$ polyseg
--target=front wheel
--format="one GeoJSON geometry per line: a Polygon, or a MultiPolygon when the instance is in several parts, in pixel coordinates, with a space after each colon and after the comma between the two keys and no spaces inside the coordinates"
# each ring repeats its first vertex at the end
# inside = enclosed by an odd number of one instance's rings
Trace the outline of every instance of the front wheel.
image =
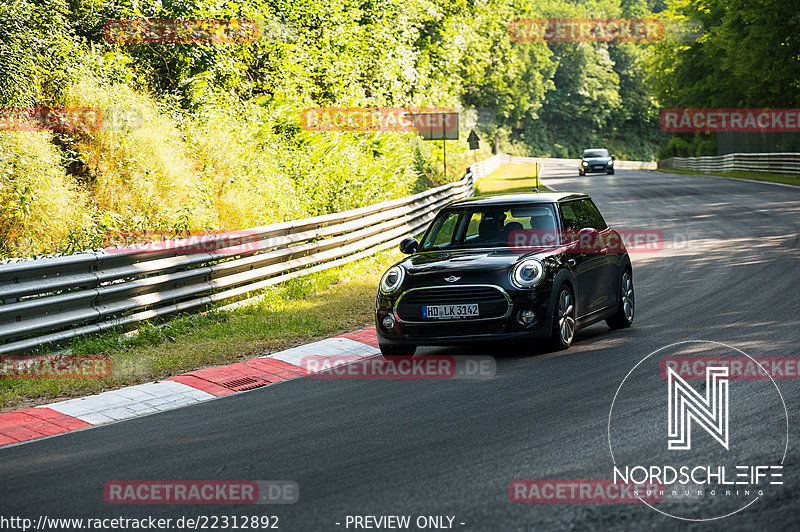
{"type": "Polygon", "coordinates": [[[562,285],[559,289],[553,319],[553,326],[550,339],[550,346],[555,350],[564,350],[570,347],[574,336],[576,311],[572,292],[566,285],[562,285]]]}
{"type": "Polygon", "coordinates": [[[607,175],[614,175],[614,171],[612,169],[611,171],[607,171],[607,175]]]}
{"type": "Polygon", "coordinates": [[[412,345],[380,345],[380,348],[382,356],[387,359],[396,358],[409,357],[413,356],[416,350],[416,346],[412,345]]]}
{"type": "Polygon", "coordinates": [[[606,320],[607,325],[612,329],[623,329],[631,326],[634,318],[634,291],[631,272],[625,269],[621,280],[620,299],[617,312],[611,317],[606,320]]]}

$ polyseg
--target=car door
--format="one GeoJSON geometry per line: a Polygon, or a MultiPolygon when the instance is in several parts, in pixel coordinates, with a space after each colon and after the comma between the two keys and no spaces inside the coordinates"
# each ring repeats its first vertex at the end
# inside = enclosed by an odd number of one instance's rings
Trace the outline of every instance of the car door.
{"type": "Polygon", "coordinates": [[[599,309],[616,303],[619,296],[618,289],[618,282],[622,273],[622,255],[618,252],[620,248],[618,243],[622,241],[620,235],[608,227],[599,210],[590,198],[578,201],[579,215],[586,225],[598,230],[599,236],[599,241],[603,243],[601,247],[595,251],[604,259],[603,275],[597,281],[597,298],[595,308],[599,309]]]}
{"type": "Polygon", "coordinates": [[[577,283],[576,301],[578,306],[578,315],[583,316],[610,305],[614,294],[609,292],[609,285],[610,267],[607,254],[602,247],[587,246],[578,240],[578,234],[581,229],[596,229],[601,235],[607,228],[601,216],[598,221],[599,212],[589,200],[573,200],[559,204],[561,220],[566,233],[572,241],[566,253],[567,259],[572,266],[572,271],[577,283]],[[593,225],[602,225],[599,228],[593,225]]]}

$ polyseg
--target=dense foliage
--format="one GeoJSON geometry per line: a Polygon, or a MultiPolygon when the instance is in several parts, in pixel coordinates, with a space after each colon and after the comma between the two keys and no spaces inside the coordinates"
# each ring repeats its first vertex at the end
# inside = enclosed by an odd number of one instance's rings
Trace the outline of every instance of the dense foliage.
{"type": "MultiPolygon", "coordinates": [[[[800,4],[795,0],[765,0],[758,2],[743,0],[670,0],[664,15],[673,19],[700,21],[704,30],[703,35],[694,42],[669,42],[656,44],[649,59],[648,80],[656,98],[663,107],[762,108],[785,108],[800,107],[800,4]]],[[[684,133],[673,136],[660,155],[717,155],[714,135],[684,133]]]]}
{"type": "MultiPolygon", "coordinates": [[[[110,231],[176,233],[187,230],[221,231],[344,209],[399,196],[458,177],[474,156],[466,147],[466,132],[474,126],[482,138],[481,157],[488,155],[496,138],[502,150],[522,154],[576,157],[584,147],[606,146],[622,159],[651,159],[669,137],[658,130],[659,106],[792,106],[799,102],[798,11],[791,1],[766,0],[767,8],[739,0],[453,0],[165,0],[0,0],[0,108],[42,106],[96,107],[137,110],[141,124],[109,130],[0,132],[0,256],[72,251],[101,245],[110,231]],[[701,20],[706,32],[698,42],[634,43],[540,43],[511,41],[508,29],[510,19],[553,17],[644,17],[653,16],[701,20]],[[341,133],[306,131],[299,120],[304,107],[327,106],[431,106],[481,110],[462,114],[462,140],[448,142],[448,176],[443,173],[441,143],[424,142],[411,133],[341,133]],[[104,23],[117,19],[257,20],[262,35],[250,43],[112,43],[104,39],[104,23]]],[[[664,150],[713,151],[713,137],[676,134],[664,150]]]]}

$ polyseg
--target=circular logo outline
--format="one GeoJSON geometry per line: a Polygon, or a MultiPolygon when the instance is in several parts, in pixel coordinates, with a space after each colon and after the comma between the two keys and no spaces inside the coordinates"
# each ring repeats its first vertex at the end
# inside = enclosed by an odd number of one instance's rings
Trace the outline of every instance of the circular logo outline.
{"type": "MultiPolygon", "coordinates": [[[[693,343],[707,343],[725,347],[741,354],[753,361],[757,366],[764,370],[777,391],[783,405],[786,424],[786,440],[784,452],[780,464],[783,465],[788,452],[789,434],[789,421],[788,410],[783,396],[777,384],[768,371],[757,361],[749,355],[741,350],[726,344],[710,340],[684,340],[686,341],[677,342],[660,348],[641,359],[627,374],[623,379],[614,395],[608,415],[607,434],[608,445],[613,464],[616,465],[616,459],[615,459],[611,442],[611,419],[613,412],[615,402],[620,391],[627,379],[636,369],[642,363],[653,355],[665,349],[679,345],[693,343]]],[[[725,518],[735,514],[751,505],[759,499],[761,495],[757,495],[754,499],[735,511],[725,515],[701,519],[688,518],[674,515],[656,508],[639,497],[640,501],[655,511],[669,517],[680,520],[696,522],[712,521],[725,518]]]]}

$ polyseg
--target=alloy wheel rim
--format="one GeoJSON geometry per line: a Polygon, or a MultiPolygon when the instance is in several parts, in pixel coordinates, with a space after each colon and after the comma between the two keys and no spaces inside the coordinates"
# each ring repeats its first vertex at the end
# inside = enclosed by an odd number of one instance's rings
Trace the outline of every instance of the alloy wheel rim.
{"type": "Polygon", "coordinates": [[[574,305],[573,305],[570,293],[566,290],[562,290],[559,296],[558,315],[558,323],[562,341],[566,344],[570,344],[574,331],[574,305]]]}
{"type": "Polygon", "coordinates": [[[627,272],[623,275],[622,284],[622,301],[624,314],[628,322],[633,321],[634,311],[634,295],[632,281],[630,276],[627,272]]]}

